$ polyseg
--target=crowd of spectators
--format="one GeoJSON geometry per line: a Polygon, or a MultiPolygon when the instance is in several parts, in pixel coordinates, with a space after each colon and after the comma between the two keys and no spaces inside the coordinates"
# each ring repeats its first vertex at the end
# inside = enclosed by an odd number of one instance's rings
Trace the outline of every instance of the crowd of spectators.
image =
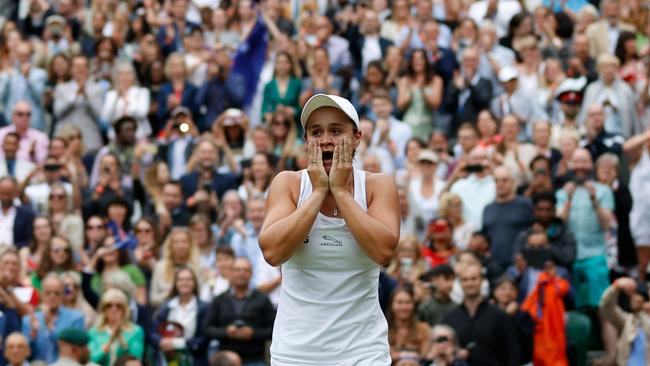
{"type": "Polygon", "coordinates": [[[357,169],[393,176],[399,192],[402,221],[399,248],[380,274],[379,298],[388,323],[393,365],[638,365],[650,364],[650,303],[647,290],[650,235],[650,4],[641,0],[77,0],[0,0],[0,366],[33,364],[164,365],[265,365],[282,281],[281,270],[266,263],[258,244],[270,182],[279,171],[305,169],[307,162],[299,116],[303,104],[316,93],[338,94],[352,101],[360,115],[363,136],[353,163],[357,169]]]}

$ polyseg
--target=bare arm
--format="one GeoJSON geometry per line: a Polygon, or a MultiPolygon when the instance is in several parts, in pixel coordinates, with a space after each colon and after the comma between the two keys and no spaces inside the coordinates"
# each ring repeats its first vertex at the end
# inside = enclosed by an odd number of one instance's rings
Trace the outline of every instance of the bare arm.
{"type": "Polygon", "coordinates": [[[383,174],[371,174],[366,179],[366,187],[369,194],[368,205],[368,211],[364,212],[347,188],[348,177],[352,172],[352,162],[350,158],[352,154],[352,144],[350,140],[344,139],[343,144],[339,144],[335,147],[332,165],[329,176],[330,188],[342,215],[350,231],[363,250],[372,260],[381,265],[388,263],[394,252],[399,239],[400,224],[399,201],[396,187],[391,177],[383,174]]]}
{"type": "Polygon", "coordinates": [[[405,76],[399,80],[398,85],[398,92],[396,104],[397,108],[401,111],[403,111],[407,108],[411,101],[411,94],[408,81],[405,76]]]}
{"type": "Polygon", "coordinates": [[[427,105],[432,109],[437,109],[440,105],[442,101],[443,87],[442,78],[436,75],[427,86],[423,91],[424,98],[427,105]]]}
{"type": "Polygon", "coordinates": [[[643,133],[634,136],[628,139],[623,145],[623,149],[624,153],[629,160],[632,165],[634,165],[640,160],[643,148],[650,140],[650,130],[648,130],[643,133]]]}
{"type": "Polygon", "coordinates": [[[297,198],[292,195],[291,187],[299,185],[300,173],[282,172],[274,179],[269,190],[266,209],[267,214],[260,233],[259,240],[261,249],[267,262],[274,267],[278,266],[290,259],[298,248],[302,245],[314,222],[328,193],[328,177],[323,165],[321,149],[313,142],[308,145],[308,151],[310,162],[307,170],[310,176],[313,191],[301,206],[297,207],[297,198]]]}

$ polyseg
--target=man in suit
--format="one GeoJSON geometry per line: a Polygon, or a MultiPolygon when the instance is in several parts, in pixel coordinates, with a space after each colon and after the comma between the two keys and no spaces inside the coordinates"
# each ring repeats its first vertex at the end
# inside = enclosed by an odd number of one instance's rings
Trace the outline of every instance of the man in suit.
{"type": "Polygon", "coordinates": [[[10,132],[5,137],[2,143],[2,150],[4,154],[4,159],[0,159],[0,177],[7,176],[14,176],[20,184],[31,173],[35,166],[32,162],[18,158],[17,156],[17,152],[19,148],[20,136],[15,132],[10,132]]]}
{"type": "Polygon", "coordinates": [[[621,5],[619,0],[603,0],[600,7],[602,16],[602,19],[592,24],[587,28],[586,33],[588,40],[590,53],[591,57],[596,58],[603,54],[614,54],[615,49],[619,36],[622,31],[626,31],[635,32],[635,27],[630,24],[624,23],[620,21],[620,11],[621,5]]]}
{"type": "Polygon", "coordinates": [[[368,9],[363,14],[360,25],[351,25],[348,29],[345,35],[350,45],[350,50],[355,66],[355,72],[359,75],[364,75],[369,62],[375,60],[383,60],[388,49],[393,43],[389,40],[380,36],[380,30],[381,26],[377,12],[373,10],[368,9]]]}
{"type": "Polygon", "coordinates": [[[26,205],[18,205],[16,199],[18,195],[18,184],[14,177],[8,176],[0,178],[0,243],[7,245],[13,245],[19,248],[28,245],[31,240],[34,214],[30,207],[26,205]]]}
{"type": "Polygon", "coordinates": [[[445,97],[445,110],[453,114],[452,126],[450,136],[455,136],[457,127],[464,122],[475,122],[480,111],[489,108],[492,97],[492,86],[490,81],[482,76],[478,73],[479,58],[479,51],[474,47],[468,47],[463,52],[460,72],[456,72],[454,77],[447,90],[445,97]]]}
{"type": "Polygon", "coordinates": [[[58,338],[62,331],[68,328],[84,329],[84,316],[81,312],[67,308],[62,306],[63,300],[64,284],[58,274],[50,273],[44,279],[42,285],[43,289],[42,293],[43,301],[39,310],[32,314],[24,316],[22,320],[22,324],[23,334],[29,339],[33,354],[32,359],[35,360],[44,361],[49,364],[54,363],[59,356],[58,338]]]}

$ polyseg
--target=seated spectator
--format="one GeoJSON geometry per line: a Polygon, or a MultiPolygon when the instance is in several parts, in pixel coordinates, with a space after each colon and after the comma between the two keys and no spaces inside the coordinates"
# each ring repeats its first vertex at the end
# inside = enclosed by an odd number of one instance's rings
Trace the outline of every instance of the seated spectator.
{"type": "Polygon", "coordinates": [[[33,306],[38,306],[40,300],[38,291],[29,284],[29,280],[23,273],[18,253],[14,247],[4,246],[0,252],[0,293],[5,292],[8,296],[3,296],[4,303],[0,305],[0,311],[2,311],[5,317],[5,327],[3,337],[5,337],[11,332],[20,329],[20,316],[33,311],[33,306]]]}
{"type": "Polygon", "coordinates": [[[203,326],[207,315],[208,305],[200,300],[198,296],[199,290],[199,285],[196,275],[190,267],[182,267],[175,271],[173,288],[166,301],[159,309],[151,327],[150,336],[153,345],[157,350],[156,359],[162,363],[189,362],[193,365],[202,366],[207,365],[207,340],[204,335],[205,330],[203,326]]]}
{"type": "Polygon", "coordinates": [[[496,201],[487,205],[483,213],[483,231],[489,236],[491,245],[490,250],[492,259],[503,268],[505,268],[512,263],[513,253],[513,249],[512,240],[522,231],[531,226],[533,220],[532,213],[532,206],[529,199],[517,195],[515,181],[513,172],[507,166],[499,166],[494,171],[494,179],[496,183],[496,201]]]}
{"type": "Polygon", "coordinates": [[[450,257],[457,253],[457,249],[453,241],[452,233],[452,229],[448,221],[443,218],[437,218],[430,223],[427,230],[427,237],[428,245],[423,250],[423,256],[431,269],[432,268],[440,264],[447,263],[450,257]]]}
{"type": "Polygon", "coordinates": [[[90,340],[89,336],[83,329],[71,328],[66,328],[58,335],[59,359],[51,366],[75,366],[84,364],[89,361],[89,357],[88,344],[90,340]]]}
{"type": "Polygon", "coordinates": [[[151,218],[143,217],[136,222],[134,226],[135,239],[136,241],[135,248],[131,250],[131,259],[138,267],[145,277],[148,283],[151,279],[151,275],[156,262],[160,258],[161,234],[157,225],[151,218]]]}
{"type": "Polygon", "coordinates": [[[37,269],[31,273],[31,283],[33,287],[40,291],[44,280],[51,272],[60,273],[67,271],[74,271],[76,268],[74,262],[73,249],[69,241],[65,238],[61,236],[53,236],[47,245],[37,269]]]}
{"type": "Polygon", "coordinates": [[[198,249],[192,240],[189,230],[182,228],[173,228],[163,244],[162,251],[163,255],[162,259],[157,262],[154,268],[150,285],[149,300],[150,304],[154,307],[161,306],[173,288],[173,276],[177,268],[184,266],[188,266],[193,269],[195,273],[199,273],[199,254],[198,249]]]}
{"type": "Polygon", "coordinates": [[[219,229],[219,233],[218,237],[219,245],[225,244],[230,245],[233,237],[237,232],[241,233],[245,233],[245,204],[239,196],[236,190],[228,190],[221,199],[219,210],[218,209],[219,215],[217,222],[219,229]]]}
{"type": "Polygon", "coordinates": [[[452,240],[458,250],[463,250],[467,249],[471,235],[476,229],[472,223],[464,219],[462,209],[462,201],[459,195],[445,191],[440,197],[440,205],[438,211],[440,217],[445,218],[453,229],[452,240]]]}
{"type": "Polygon", "coordinates": [[[520,349],[520,359],[519,364],[522,365],[530,363],[533,355],[533,336],[535,328],[535,324],[531,315],[524,311],[520,310],[518,301],[519,291],[515,281],[506,275],[504,275],[496,282],[493,291],[494,304],[502,310],[509,316],[512,323],[515,328],[520,349]]]}
{"type": "Polygon", "coordinates": [[[46,252],[49,242],[55,233],[55,229],[49,218],[44,216],[38,216],[34,218],[32,238],[28,246],[25,246],[19,249],[21,267],[25,270],[25,274],[29,275],[38,268],[41,261],[46,252]]]}
{"type": "Polygon", "coordinates": [[[544,271],[540,273],[535,286],[521,306],[522,310],[528,312],[535,321],[533,364],[568,364],[566,349],[566,338],[564,297],[569,293],[570,285],[567,280],[559,276],[555,264],[550,261],[544,264],[544,271]]]}
{"type": "Polygon", "coordinates": [[[90,361],[102,366],[107,366],[112,365],[117,358],[124,354],[129,354],[142,360],[145,343],[145,336],[142,328],[138,325],[130,321],[130,310],[128,304],[127,296],[121,291],[117,289],[109,289],[102,294],[101,301],[99,305],[99,316],[97,321],[93,327],[89,330],[89,341],[88,346],[90,353],[90,361]]]}
{"type": "Polygon", "coordinates": [[[650,321],[646,309],[648,305],[648,293],[645,284],[639,284],[632,278],[625,277],[617,279],[612,285],[610,285],[604,293],[599,305],[602,316],[614,325],[618,334],[618,340],[616,346],[616,364],[621,365],[642,364],[647,361],[647,356],[645,350],[648,346],[648,341],[650,334],[648,325],[650,321]],[[629,311],[623,310],[618,304],[618,298],[622,292],[629,298],[629,311]]]}
{"type": "Polygon", "coordinates": [[[48,363],[53,363],[58,357],[58,347],[56,340],[61,332],[67,328],[72,328],[83,329],[84,325],[84,317],[82,313],[75,310],[68,309],[62,305],[63,301],[64,284],[59,275],[50,272],[43,281],[43,300],[40,308],[30,315],[25,315],[22,320],[22,329],[23,333],[29,340],[32,350],[32,355],[31,359],[35,361],[39,360],[48,363]]]}
{"type": "Polygon", "coordinates": [[[198,190],[206,190],[215,194],[217,199],[222,199],[224,193],[228,190],[237,188],[234,175],[227,173],[222,173],[217,170],[219,163],[219,148],[212,139],[203,138],[195,145],[193,154],[188,163],[188,173],[184,175],[180,178],[184,197],[189,198],[195,194],[198,190]]]}
{"type": "Polygon", "coordinates": [[[576,244],[573,235],[563,220],[555,215],[556,209],[556,199],[552,192],[548,192],[538,193],[532,197],[533,207],[533,223],[531,227],[520,232],[516,237],[513,251],[516,258],[521,252],[526,245],[529,235],[534,232],[541,232],[546,233],[551,251],[551,260],[558,266],[570,269],[576,257],[576,244]]]}
{"type": "Polygon", "coordinates": [[[110,235],[103,240],[102,245],[96,249],[88,265],[88,269],[94,271],[91,279],[90,286],[97,297],[104,292],[103,284],[103,280],[110,272],[117,271],[121,271],[126,273],[136,287],[136,290],[130,295],[134,297],[139,304],[147,304],[146,287],[145,278],[141,271],[136,266],[131,263],[125,241],[125,239],[120,239],[110,235]]]}
{"type": "Polygon", "coordinates": [[[238,189],[238,193],[243,200],[246,201],[256,196],[261,196],[266,197],[272,180],[275,174],[275,170],[271,162],[271,158],[268,154],[262,153],[256,153],[251,159],[250,171],[248,173],[248,177],[244,174],[244,179],[238,189]]]}
{"type": "Polygon", "coordinates": [[[430,366],[446,365],[451,366],[467,366],[466,362],[460,358],[457,339],[455,331],[450,326],[440,324],[433,327],[431,333],[431,347],[426,358],[426,363],[430,366]]]}
{"type": "Polygon", "coordinates": [[[82,218],[71,210],[70,205],[71,200],[68,199],[68,194],[63,185],[59,184],[53,184],[50,188],[48,203],[48,214],[57,234],[66,237],[77,252],[82,247],[84,240],[84,223],[82,218]]]}
{"type": "Polygon", "coordinates": [[[26,247],[30,242],[32,234],[32,227],[34,218],[34,214],[31,207],[24,205],[20,206],[16,205],[16,199],[18,196],[18,184],[14,178],[9,176],[0,178],[0,209],[3,213],[0,216],[0,243],[7,245],[12,245],[18,248],[26,247]]]}
{"type": "Polygon", "coordinates": [[[236,255],[230,246],[221,246],[216,249],[216,258],[214,268],[211,268],[207,275],[200,289],[200,299],[207,303],[211,302],[213,298],[217,297],[229,289],[230,285],[230,279],[232,275],[232,266],[236,255]]]}
{"type": "Polygon", "coordinates": [[[410,206],[416,216],[424,223],[428,223],[437,217],[439,205],[440,196],[445,187],[444,181],[436,176],[436,171],[438,166],[439,160],[438,156],[432,151],[427,149],[420,152],[418,156],[418,163],[419,175],[410,181],[409,189],[410,197],[410,206]]]}
{"type": "Polygon", "coordinates": [[[463,303],[452,309],[443,319],[442,323],[447,325],[454,329],[458,335],[459,344],[468,354],[468,363],[485,364],[490,362],[496,365],[514,366],[519,364],[520,352],[515,329],[507,315],[497,307],[489,303],[481,293],[482,274],[480,264],[470,264],[462,267],[458,273],[464,294],[463,303]]]}
{"type": "Polygon", "coordinates": [[[17,157],[17,152],[20,146],[20,136],[15,132],[8,132],[2,141],[2,155],[4,157],[0,159],[0,177],[9,176],[15,177],[16,180],[21,184],[30,173],[34,170],[35,166],[31,161],[22,159],[17,157]]]}
{"type": "Polygon", "coordinates": [[[252,274],[251,264],[244,258],[237,258],[234,263],[230,289],[217,297],[212,301],[205,324],[205,334],[210,339],[217,339],[220,344],[220,350],[230,350],[238,353],[244,364],[251,363],[256,363],[260,364],[264,362],[264,343],[271,338],[275,312],[269,299],[258,291],[249,287],[252,274]]]}
{"type": "Polygon", "coordinates": [[[407,287],[400,287],[393,292],[390,299],[387,314],[390,351],[392,359],[399,359],[402,353],[407,352],[415,352],[420,359],[426,357],[430,344],[430,327],[426,322],[417,320],[417,304],[413,292],[407,287]]]}
{"type": "Polygon", "coordinates": [[[161,226],[162,232],[166,232],[175,227],[187,225],[191,217],[191,213],[188,211],[183,198],[183,184],[179,181],[170,181],[164,184],[161,197],[162,203],[160,210],[156,212],[157,216],[157,220],[161,226]]]}
{"type": "Polygon", "coordinates": [[[129,176],[123,173],[120,161],[118,155],[108,152],[103,155],[99,161],[99,173],[96,185],[89,184],[90,191],[84,203],[83,212],[85,218],[94,215],[101,215],[107,212],[108,205],[117,199],[125,200],[129,208],[133,207],[134,194],[133,187],[129,176]]]}
{"type": "Polygon", "coordinates": [[[589,105],[586,109],[586,121],[585,119],[586,132],[583,138],[580,142],[580,146],[586,148],[591,154],[594,161],[598,159],[603,153],[612,153],[618,156],[622,155],[622,146],[625,141],[624,137],[618,133],[610,132],[605,129],[605,122],[606,114],[605,107],[599,104],[589,105]]]}
{"type": "Polygon", "coordinates": [[[428,271],[425,275],[428,279],[427,284],[431,289],[431,298],[426,302],[420,303],[417,310],[419,320],[427,322],[432,327],[438,324],[450,309],[457,304],[452,301],[450,296],[455,277],[453,269],[447,264],[441,264],[428,271]]]}
{"type": "MultiPolygon", "coordinates": [[[[266,130],[270,136],[270,147],[267,151],[256,149],[256,152],[272,152],[272,160],[274,160],[274,166],[276,171],[291,169],[295,167],[297,158],[299,154],[302,144],[296,124],[293,119],[289,117],[287,113],[283,111],[277,111],[271,116],[270,126],[270,130],[266,130]]],[[[260,131],[257,135],[266,134],[260,131]]]]}
{"type": "Polygon", "coordinates": [[[68,199],[67,204],[71,206],[74,204],[73,198],[74,188],[72,184],[64,181],[61,171],[62,166],[56,157],[50,155],[45,159],[44,164],[31,172],[25,179],[22,186],[25,199],[32,207],[34,211],[43,214],[47,212],[49,197],[53,184],[62,185],[66,191],[68,199]],[[32,180],[38,172],[42,175],[44,181],[32,180]]]}
{"type": "Polygon", "coordinates": [[[84,329],[90,328],[95,322],[97,315],[95,310],[86,300],[83,295],[81,275],[76,271],[68,271],[62,273],[60,275],[64,285],[64,294],[63,305],[68,308],[81,312],[84,316],[84,329]]]}
{"type": "Polygon", "coordinates": [[[16,158],[37,164],[42,162],[46,157],[49,140],[46,134],[30,126],[30,118],[32,114],[32,109],[29,103],[25,101],[17,101],[13,108],[11,120],[11,125],[0,128],[0,140],[4,141],[6,135],[12,132],[17,133],[19,137],[19,141],[18,148],[16,152],[16,158]]]}
{"type": "Polygon", "coordinates": [[[416,237],[412,235],[405,235],[400,238],[396,252],[386,270],[386,274],[393,278],[401,285],[414,285],[418,282],[418,278],[426,272],[427,264],[422,256],[423,252],[422,244],[418,241],[416,237]]]}
{"type": "Polygon", "coordinates": [[[3,355],[4,359],[0,358],[0,362],[3,362],[4,365],[14,366],[23,365],[29,365],[28,361],[31,354],[31,349],[27,338],[21,333],[15,331],[2,338],[4,338],[4,344],[0,347],[3,351],[3,355]]]}
{"type": "Polygon", "coordinates": [[[523,87],[519,87],[519,82],[520,74],[517,68],[509,65],[501,68],[498,73],[498,79],[504,93],[496,97],[492,100],[490,109],[494,117],[500,120],[509,115],[513,115],[522,126],[527,126],[532,123],[535,119],[540,119],[546,117],[544,112],[539,104],[523,87]]]}

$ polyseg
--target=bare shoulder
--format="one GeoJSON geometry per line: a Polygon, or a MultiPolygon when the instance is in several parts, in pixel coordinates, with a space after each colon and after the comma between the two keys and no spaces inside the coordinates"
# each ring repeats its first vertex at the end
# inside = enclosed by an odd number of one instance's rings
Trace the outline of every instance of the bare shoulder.
{"type": "Polygon", "coordinates": [[[392,198],[391,196],[397,197],[397,191],[394,179],[390,176],[384,173],[374,173],[366,172],[366,191],[367,201],[370,205],[372,203],[375,197],[382,197],[386,199],[392,198]]]}
{"type": "Polygon", "coordinates": [[[269,196],[283,196],[290,195],[295,203],[299,195],[300,191],[301,171],[282,171],[273,178],[269,191],[269,196]]]}

